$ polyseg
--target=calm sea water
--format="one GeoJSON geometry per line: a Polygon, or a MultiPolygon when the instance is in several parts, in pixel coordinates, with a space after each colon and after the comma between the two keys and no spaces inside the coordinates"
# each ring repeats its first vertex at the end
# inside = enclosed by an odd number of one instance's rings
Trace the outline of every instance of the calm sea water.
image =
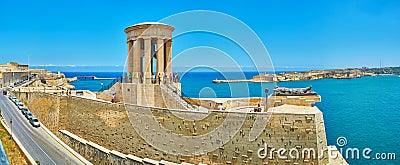
{"type": "MultiPolygon", "coordinates": [[[[217,73],[190,72],[186,74],[181,74],[182,91],[186,96],[193,97],[244,97],[248,96],[257,97],[265,97],[264,88],[270,88],[270,93],[275,85],[286,87],[306,87],[311,85],[316,92],[322,97],[322,102],[315,105],[323,112],[324,116],[328,145],[336,145],[339,149],[356,148],[360,149],[360,160],[352,159],[346,160],[351,164],[400,164],[400,160],[391,161],[385,160],[368,160],[362,158],[362,149],[367,148],[372,148],[371,159],[378,153],[395,153],[398,158],[400,155],[399,141],[400,133],[400,78],[396,76],[365,77],[357,79],[328,79],[308,81],[302,81],[271,83],[240,83],[228,85],[229,84],[213,84],[212,80],[217,79],[225,79],[224,76],[229,79],[246,77],[250,78],[258,73],[246,73],[243,75],[236,73],[225,73],[224,75],[217,73]],[[348,144],[342,148],[336,144],[337,138],[342,136],[346,137],[348,144]]],[[[95,91],[101,89],[100,81],[77,81],[72,83],[78,89],[87,89],[95,91]]],[[[92,73],[84,73],[65,73],[67,77],[73,77],[79,75],[93,75],[99,77],[117,77],[122,75],[122,73],[102,73],[98,72],[92,73]]]]}
{"type": "MultiPolygon", "coordinates": [[[[77,90],[89,90],[95,92],[103,90],[101,89],[108,85],[113,81],[111,80],[86,80],[80,79],[77,81],[71,82],[70,84],[74,85],[77,90]]],[[[99,78],[113,78],[120,77],[122,76],[122,72],[63,72],[67,78],[70,78],[78,76],[95,76],[99,78]]]]}

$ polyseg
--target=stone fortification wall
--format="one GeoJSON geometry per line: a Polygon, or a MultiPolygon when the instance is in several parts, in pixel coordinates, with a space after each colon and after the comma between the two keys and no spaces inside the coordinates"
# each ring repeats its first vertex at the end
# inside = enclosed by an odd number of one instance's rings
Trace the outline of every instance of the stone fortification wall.
{"type": "MultiPolygon", "coordinates": [[[[164,90],[162,90],[158,84],[146,84],[124,83],[121,88],[123,97],[123,102],[130,104],[140,105],[145,106],[156,107],[167,108],[167,107],[175,109],[187,109],[180,104],[164,90]]],[[[180,84],[178,83],[173,84],[179,89],[180,89],[180,84]]]]}
{"type": "Polygon", "coordinates": [[[280,96],[270,95],[268,98],[267,108],[274,107],[275,107],[283,105],[290,105],[305,106],[309,106],[309,107],[313,106],[316,102],[321,102],[321,97],[318,95],[297,96],[296,96],[280,96]]]}
{"type": "Polygon", "coordinates": [[[242,107],[247,106],[258,106],[259,103],[263,108],[265,105],[265,98],[261,97],[251,97],[247,98],[185,98],[191,102],[195,103],[196,105],[200,105],[209,109],[219,110],[218,106],[221,105],[227,110],[234,108],[242,107]]]}
{"type": "MultiPolygon", "coordinates": [[[[146,158],[140,158],[130,154],[124,154],[114,150],[110,150],[90,141],[87,141],[65,130],[60,130],[60,137],[66,144],[70,146],[81,155],[87,158],[91,162],[95,164],[108,164],[139,165],[156,165],[160,164],[167,165],[178,165],[177,163],[169,162],[163,160],[159,161],[146,158]]],[[[184,165],[189,163],[181,163],[184,165]]]]}
{"type": "MultiPolygon", "coordinates": [[[[115,149],[115,153],[121,153],[127,155],[134,155],[140,158],[149,158],[157,161],[164,160],[179,163],[183,162],[217,164],[263,164],[267,163],[272,164],[276,163],[281,164],[287,163],[294,164],[327,164],[326,152],[323,159],[317,159],[323,153],[318,150],[326,147],[326,139],[322,114],[317,107],[309,107],[286,105],[275,107],[272,113],[260,113],[244,114],[246,117],[238,132],[226,143],[218,149],[204,154],[193,156],[183,156],[166,153],[155,148],[145,141],[136,131],[132,126],[128,114],[123,105],[91,100],[77,97],[60,96],[40,93],[16,93],[16,96],[21,99],[35,116],[54,133],[68,144],[73,146],[79,144],[74,142],[73,145],[66,137],[65,133],[60,133],[60,130],[65,130],[89,142],[97,144],[111,151],[115,149]],[[264,147],[265,143],[271,148],[286,148],[284,149],[297,148],[300,150],[304,148],[314,148],[316,152],[316,159],[309,157],[296,159],[289,158],[281,159],[275,156],[271,159],[267,158],[261,159],[257,156],[257,149],[264,147]],[[249,141],[249,134],[257,118],[269,119],[259,137],[253,141],[249,141]]],[[[141,110],[150,109],[158,122],[167,129],[179,134],[190,136],[198,136],[206,134],[215,129],[226,117],[230,113],[224,112],[214,111],[205,118],[197,120],[183,120],[175,116],[169,110],[158,108],[150,108],[134,106],[135,110],[141,110]]],[[[94,155],[82,154],[89,160],[102,162],[101,154],[94,155]]],[[[88,148],[88,143],[86,143],[85,148],[85,153],[88,148]]],[[[81,153],[80,149],[75,147],[76,151],[81,153]]],[[[160,140],[168,141],[160,137],[160,140]]]]}
{"type": "Polygon", "coordinates": [[[27,71],[12,71],[8,72],[0,72],[0,74],[2,74],[0,83],[0,87],[5,87],[10,85],[14,83],[19,81],[26,80],[29,76],[29,72],[27,71]]]}
{"type": "Polygon", "coordinates": [[[102,92],[97,95],[97,98],[103,100],[107,101],[111,101],[113,96],[114,96],[114,101],[117,102],[122,102],[123,100],[121,93],[122,93],[121,90],[122,84],[119,82],[117,82],[109,89],[102,92]]]}

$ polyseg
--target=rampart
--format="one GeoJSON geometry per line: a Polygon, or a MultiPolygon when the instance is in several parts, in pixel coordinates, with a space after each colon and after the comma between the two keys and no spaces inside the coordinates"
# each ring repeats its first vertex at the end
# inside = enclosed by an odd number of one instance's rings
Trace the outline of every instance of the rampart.
{"type": "MultiPolygon", "coordinates": [[[[133,155],[141,160],[145,159],[151,162],[160,163],[161,160],[178,163],[187,162],[191,163],[226,164],[328,164],[327,152],[323,149],[327,146],[323,116],[320,110],[316,107],[285,105],[274,107],[272,113],[243,113],[246,117],[239,131],[224,145],[213,151],[193,156],[175,155],[158,150],[145,141],[132,126],[128,114],[123,105],[69,96],[59,96],[50,94],[21,92],[15,94],[29,109],[34,115],[56,135],[88,160],[96,164],[126,164],[127,156],[120,160],[117,155],[133,155]],[[315,149],[315,158],[311,157],[289,158],[283,159],[276,157],[260,159],[257,154],[258,149],[264,147],[264,144],[268,144],[269,149],[274,149],[284,148],[288,150],[292,148],[302,149],[307,148],[315,149]],[[249,134],[257,118],[266,118],[270,119],[259,136],[253,141],[249,141],[249,134]],[[104,155],[89,147],[97,145],[103,147],[108,153],[104,155]]],[[[229,112],[212,111],[205,119],[193,121],[189,120],[183,121],[166,109],[156,108],[150,108],[156,120],[165,128],[175,133],[191,136],[197,136],[205,134],[213,130],[223,122],[229,112]]],[[[133,106],[138,110],[150,109],[146,107],[133,106]]],[[[275,156],[277,151],[273,151],[275,156]]]]}

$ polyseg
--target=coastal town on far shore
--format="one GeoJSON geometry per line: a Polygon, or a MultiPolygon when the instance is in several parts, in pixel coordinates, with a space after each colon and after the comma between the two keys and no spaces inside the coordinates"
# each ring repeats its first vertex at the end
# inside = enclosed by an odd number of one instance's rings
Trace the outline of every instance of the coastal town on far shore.
{"type": "Polygon", "coordinates": [[[352,68],[340,69],[318,70],[313,70],[302,72],[285,72],[274,74],[261,73],[258,75],[252,77],[252,79],[238,80],[213,80],[213,83],[226,83],[247,82],[281,82],[288,81],[311,80],[316,80],[329,78],[340,79],[344,79],[359,78],[365,76],[389,75],[396,74],[400,74],[400,67],[394,67],[372,68],[363,67],[361,68],[352,68]]]}

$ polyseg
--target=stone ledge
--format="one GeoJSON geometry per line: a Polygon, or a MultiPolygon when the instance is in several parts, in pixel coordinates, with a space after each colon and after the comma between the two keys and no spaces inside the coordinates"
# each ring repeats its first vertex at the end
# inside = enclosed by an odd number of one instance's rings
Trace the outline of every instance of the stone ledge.
{"type": "MultiPolygon", "coordinates": [[[[143,158],[143,159],[133,155],[129,154],[127,155],[114,150],[110,150],[97,144],[90,141],[86,141],[86,140],[66,130],[60,130],[59,132],[63,135],[67,137],[75,140],[76,143],[77,141],[79,145],[75,145],[71,144],[70,145],[82,147],[86,147],[88,145],[93,148],[99,150],[99,151],[107,154],[109,156],[106,156],[107,162],[118,162],[121,164],[140,164],[147,165],[145,164],[156,165],[179,165],[179,164],[163,160],[159,161],[147,158],[143,158]]],[[[181,163],[181,165],[191,165],[193,164],[187,163],[181,163]]],[[[85,155],[88,153],[81,153],[82,155],[89,156],[89,155],[85,155]]],[[[90,155],[92,156],[101,156],[97,154],[93,154],[95,155],[90,155]]],[[[75,141],[71,141],[72,144],[75,141]]]]}
{"type": "Polygon", "coordinates": [[[314,107],[303,106],[289,105],[285,104],[277,107],[272,107],[272,113],[282,113],[299,114],[313,114],[322,113],[318,108],[314,106],[314,107]]]}

